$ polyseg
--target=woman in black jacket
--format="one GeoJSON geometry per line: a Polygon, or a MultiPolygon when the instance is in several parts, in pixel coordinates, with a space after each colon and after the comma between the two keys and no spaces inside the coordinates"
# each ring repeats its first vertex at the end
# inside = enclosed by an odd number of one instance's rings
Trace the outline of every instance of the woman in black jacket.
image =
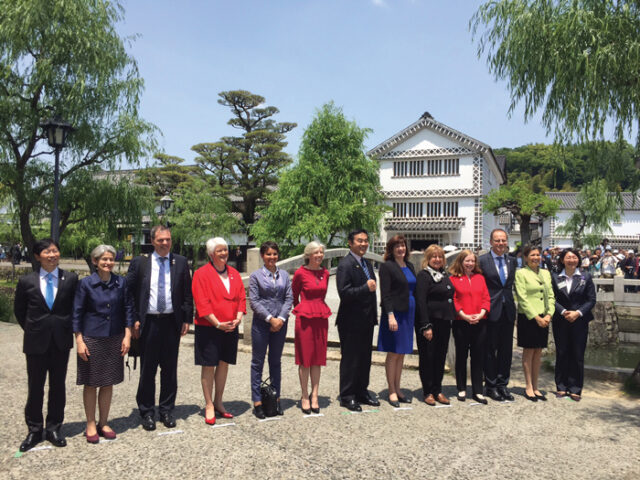
{"type": "Polygon", "coordinates": [[[558,398],[568,395],[575,401],[580,401],[582,391],[584,375],[584,356],[588,335],[588,324],[593,318],[592,310],[596,302],[596,290],[590,274],[579,270],[580,256],[577,250],[570,248],[563,251],[559,257],[559,266],[563,267],[562,273],[552,273],[552,283],[556,302],[556,306],[552,323],[552,327],[556,349],[555,379],[558,398]]]}
{"type": "Polygon", "coordinates": [[[380,323],[378,342],[378,350],[387,352],[385,368],[388,385],[388,401],[394,407],[399,407],[399,402],[410,404],[410,400],[400,394],[400,382],[405,354],[411,354],[413,350],[413,332],[415,320],[415,300],[413,295],[416,283],[415,271],[413,266],[408,260],[409,253],[407,247],[405,238],[400,235],[394,235],[387,243],[384,257],[385,261],[380,267],[379,271],[382,313],[380,323]]]}
{"type": "Polygon", "coordinates": [[[418,273],[415,293],[416,303],[416,315],[415,326],[419,356],[419,372],[423,388],[424,402],[433,407],[437,401],[443,404],[450,404],[449,400],[442,392],[442,381],[452,322],[455,317],[455,310],[453,302],[454,290],[448,275],[444,268],[445,264],[445,258],[443,249],[437,245],[431,245],[425,251],[422,264],[423,270],[418,273]]]}

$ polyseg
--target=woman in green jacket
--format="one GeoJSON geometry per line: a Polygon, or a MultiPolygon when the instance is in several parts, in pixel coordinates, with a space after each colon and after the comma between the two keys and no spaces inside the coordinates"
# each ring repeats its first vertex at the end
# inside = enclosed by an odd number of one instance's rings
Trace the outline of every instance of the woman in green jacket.
{"type": "Polygon", "coordinates": [[[540,268],[541,255],[539,247],[528,246],[523,249],[523,254],[526,264],[523,268],[516,271],[515,284],[518,307],[517,333],[518,345],[523,348],[522,360],[526,383],[525,398],[532,401],[546,401],[545,395],[538,390],[538,380],[541,361],[542,349],[547,347],[549,326],[552,317],[555,310],[555,302],[550,273],[546,270],[540,268]]]}

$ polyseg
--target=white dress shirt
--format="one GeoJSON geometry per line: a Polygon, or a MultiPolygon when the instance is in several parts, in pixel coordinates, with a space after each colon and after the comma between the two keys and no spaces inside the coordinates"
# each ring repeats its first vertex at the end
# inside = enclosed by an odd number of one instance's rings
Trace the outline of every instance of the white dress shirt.
{"type": "MultiPolygon", "coordinates": [[[[47,278],[48,272],[41,267],[39,274],[40,280],[40,287],[42,295],[46,299],[47,278]]],[[[57,294],[59,282],[58,275],[59,277],[59,269],[56,267],[51,273],[53,277],[53,295],[54,301],[57,294]]]]}
{"type": "MultiPolygon", "coordinates": [[[[160,263],[160,256],[154,251],[151,257],[151,278],[148,314],[159,314],[157,307],[157,301],[158,283],[160,263]]],[[[173,313],[171,293],[170,256],[167,256],[164,262],[165,280],[165,308],[163,314],[173,313]]]]}

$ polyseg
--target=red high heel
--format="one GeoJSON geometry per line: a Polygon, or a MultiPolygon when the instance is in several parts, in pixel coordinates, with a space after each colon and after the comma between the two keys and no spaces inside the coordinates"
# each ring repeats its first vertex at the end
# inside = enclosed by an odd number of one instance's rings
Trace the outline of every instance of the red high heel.
{"type": "Polygon", "coordinates": [[[215,425],[216,421],[216,419],[215,415],[211,418],[206,418],[206,416],[205,415],[205,420],[206,424],[211,425],[215,425]]]}
{"type": "Polygon", "coordinates": [[[232,414],[228,412],[222,412],[216,409],[214,411],[216,415],[220,415],[221,417],[226,419],[230,419],[234,418],[233,414],[232,414]]]}

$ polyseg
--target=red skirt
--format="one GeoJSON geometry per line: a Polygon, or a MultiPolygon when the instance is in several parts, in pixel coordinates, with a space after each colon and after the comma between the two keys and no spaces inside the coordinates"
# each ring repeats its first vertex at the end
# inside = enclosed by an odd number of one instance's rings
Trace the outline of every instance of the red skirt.
{"type": "Polygon", "coordinates": [[[311,318],[301,316],[297,316],[295,322],[295,363],[307,368],[313,366],[325,366],[326,364],[328,329],[328,318],[317,317],[311,318]]]}

